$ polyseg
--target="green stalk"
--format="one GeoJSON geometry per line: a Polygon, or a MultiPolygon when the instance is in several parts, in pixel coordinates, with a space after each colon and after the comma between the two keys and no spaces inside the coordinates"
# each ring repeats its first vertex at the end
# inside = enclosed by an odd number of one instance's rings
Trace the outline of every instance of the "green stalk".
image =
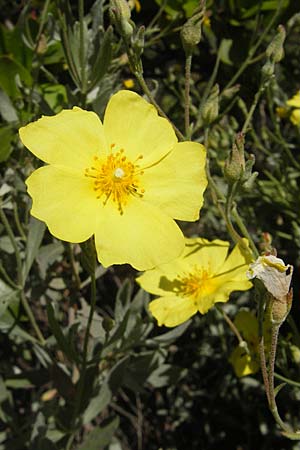
{"type": "Polygon", "coordinates": [[[85,97],[86,91],[86,61],[84,35],[84,0],[79,0],[78,3],[79,16],[80,36],[80,60],[81,82],[81,92],[83,96],[84,97],[85,97]]]}
{"type": "Polygon", "coordinates": [[[20,252],[12,229],[3,210],[0,205],[0,216],[6,231],[8,235],[14,250],[16,260],[17,268],[17,283],[20,290],[20,296],[23,307],[26,312],[32,326],[38,338],[41,345],[45,345],[45,340],[36,321],[29,304],[23,290],[25,284],[25,280],[23,280],[22,271],[22,262],[20,252]]]}
{"type": "Polygon", "coordinates": [[[76,433],[76,429],[77,419],[80,414],[80,410],[83,398],[85,384],[86,382],[86,374],[88,359],[88,346],[92,322],[95,309],[96,301],[96,285],[95,270],[91,275],[91,299],[89,315],[84,339],[82,360],[80,378],[78,383],[78,387],[74,409],[72,421],[72,425],[75,429],[69,438],[67,445],[66,450],[70,449],[76,433]]]}
{"type": "Polygon", "coordinates": [[[185,133],[187,138],[189,139],[190,137],[190,89],[191,73],[192,55],[191,53],[186,55],[185,68],[185,112],[185,133]]]}

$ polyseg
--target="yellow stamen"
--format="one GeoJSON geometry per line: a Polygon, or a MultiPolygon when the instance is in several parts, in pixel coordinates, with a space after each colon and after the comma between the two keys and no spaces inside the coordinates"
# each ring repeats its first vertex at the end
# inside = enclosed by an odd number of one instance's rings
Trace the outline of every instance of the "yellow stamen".
{"type": "Polygon", "coordinates": [[[103,204],[105,206],[110,198],[117,206],[120,214],[124,214],[124,205],[126,205],[131,195],[141,197],[144,195],[145,190],[140,187],[140,178],[143,174],[136,163],[136,162],[144,157],[140,154],[132,164],[128,159],[123,148],[113,154],[115,144],[110,144],[110,154],[104,159],[95,156],[93,157],[94,165],[85,169],[85,176],[94,179],[93,184],[93,188],[96,194],[97,198],[105,197],[103,204]]]}
{"type": "Polygon", "coordinates": [[[178,285],[177,290],[178,294],[190,297],[196,302],[200,298],[211,293],[215,290],[215,284],[213,281],[213,276],[210,271],[204,270],[199,267],[195,266],[191,272],[181,275],[177,277],[178,285]]]}

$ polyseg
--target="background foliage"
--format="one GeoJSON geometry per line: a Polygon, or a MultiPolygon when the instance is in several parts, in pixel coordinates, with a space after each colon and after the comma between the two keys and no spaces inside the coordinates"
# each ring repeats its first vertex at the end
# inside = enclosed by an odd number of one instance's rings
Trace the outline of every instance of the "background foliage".
{"type": "MultiPolygon", "coordinates": [[[[136,273],[128,266],[97,268],[97,310],[93,320],[88,351],[89,359],[84,378],[79,370],[88,314],[91,279],[85,253],[77,246],[58,241],[50,235],[43,224],[30,217],[30,201],[23,181],[40,163],[20,144],[17,129],[43,114],[50,115],[78,104],[97,112],[101,118],[110,94],[127,87],[143,93],[129,66],[124,45],[110,18],[107,0],[84,1],[84,21],[76,3],[34,0],[29,2],[1,1],[0,6],[0,283],[0,450],[56,450],[70,448],[81,450],[152,450],[219,449],[299,449],[299,444],[282,436],[269,413],[260,374],[237,378],[228,359],[237,342],[218,308],[172,330],[159,328],[147,312],[148,294],[134,284],[136,273]],[[39,339],[28,318],[28,303],[45,340],[39,339]],[[83,66],[80,51],[83,45],[86,57],[83,66]],[[84,23],[83,44],[79,24],[84,23]]],[[[254,241],[263,250],[270,235],[280,257],[295,266],[293,310],[280,335],[276,372],[297,383],[285,387],[278,396],[278,403],[284,417],[299,429],[299,378],[300,374],[299,289],[300,230],[299,225],[300,128],[276,114],[276,107],[280,107],[300,89],[299,66],[300,11],[296,1],[208,0],[201,41],[194,53],[191,77],[191,138],[202,143],[205,135],[213,179],[221,192],[226,192],[223,169],[237,132],[243,128],[256,95],[260,88],[267,47],[277,32],[278,23],[286,28],[285,55],[262,91],[246,134],[246,155],[254,154],[258,177],[237,193],[235,201],[254,241]],[[218,113],[208,125],[203,118],[204,106],[218,83],[218,113]]],[[[146,26],[143,53],[144,77],[155,99],[180,130],[184,132],[185,57],[180,38],[180,29],[199,3],[194,0],[151,1],[131,2],[133,23],[146,26]]],[[[229,239],[225,223],[208,188],[199,224],[180,224],[187,235],[199,235],[209,239],[229,239]]],[[[240,308],[256,309],[251,292],[233,297],[224,309],[233,320],[240,308]]]]}

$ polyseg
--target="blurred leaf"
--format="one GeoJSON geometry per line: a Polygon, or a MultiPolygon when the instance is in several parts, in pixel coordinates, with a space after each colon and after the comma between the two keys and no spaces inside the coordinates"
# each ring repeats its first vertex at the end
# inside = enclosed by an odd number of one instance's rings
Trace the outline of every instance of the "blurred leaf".
{"type": "Polygon", "coordinates": [[[29,226],[28,235],[25,253],[25,263],[23,269],[23,277],[24,281],[25,281],[33,263],[38,253],[44,234],[46,228],[44,223],[38,220],[33,217],[30,218],[29,226]]]}
{"type": "Polygon", "coordinates": [[[155,387],[160,388],[166,386],[176,385],[178,381],[182,376],[184,371],[181,367],[175,366],[168,364],[162,364],[150,374],[147,381],[155,387]]]}
{"type": "Polygon", "coordinates": [[[98,394],[90,400],[88,406],[85,411],[83,417],[83,424],[87,424],[91,422],[94,418],[98,416],[110,402],[112,395],[111,391],[107,383],[105,382],[104,382],[100,389],[98,394]]]}
{"type": "Polygon", "coordinates": [[[297,433],[289,432],[282,431],[281,434],[287,438],[291,440],[300,440],[300,431],[296,432],[297,433]]]}
{"type": "Polygon", "coordinates": [[[119,417],[112,418],[114,419],[109,419],[109,423],[105,426],[96,428],[89,433],[82,444],[78,448],[78,450],[101,450],[110,443],[113,436],[119,425],[119,417]]]}
{"type": "Polygon", "coordinates": [[[57,113],[60,112],[67,103],[67,97],[66,88],[62,85],[60,84],[46,83],[40,85],[41,91],[42,91],[42,95],[44,99],[47,103],[53,112],[57,113]]]}
{"type": "Polygon", "coordinates": [[[157,369],[159,365],[159,358],[157,352],[146,352],[139,355],[133,356],[131,358],[128,366],[124,375],[124,381],[125,385],[135,392],[142,391],[144,384],[153,371],[157,369]]]}
{"type": "Polygon", "coordinates": [[[55,337],[57,344],[60,349],[70,361],[74,361],[79,362],[79,355],[74,351],[73,347],[69,345],[68,341],[62,331],[61,325],[57,320],[55,316],[54,309],[49,301],[46,306],[49,325],[55,337]]]}
{"type": "MultiPolygon", "coordinates": [[[[25,331],[18,325],[17,326],[16,321],[14,317],[13,318],[11,314],[8,309],[0,318],[0,330],[4,333],[9,333],[9,337],[14,341],[16,341],[16,339],[20,339],[23,342],[30,341],[35,343],[36,339],[25,331]]],[[[17,299],[18,304],[19,303],[19,299],[17,299]]]]}
{"type": "Polygon", "coordinates": [[[18,299],[19,294],[17,290],[12,289],[11,287],[6,284],[0,279],[0,317],[4,314],[9,305],[13,302],[17,301],[18,299]]]}
{"type": "Polygon", "coordinates": [[[11,99],[15,99],[20,95],[20,91],[16,83],[16,76],[18,75],[24,84],[28,86],[32,84],[32,79],[29,71],[18,62],[8,56],[3,56],[3,54],[0,58],[0,86],[11,99]]]}
{"type": "Polygon", "coordinates": [[[0,238],[0,249],[5,252],[9,254],[14,254],[14,248],[10,239],[7,235],[0,238]]]}
{"type": "Polygon", "coordinates": [[[114,317],[117,323],[121,322],[122,321],[129,306],[132,294],[133,288],[132,283],[127,279],[119,289],[116,298],[114,314],[114,317]]]}
{"type": "Polygon", "coordinates": [[[219,51],[220,60],[225,64],[229,65],[233,65],[233,64],[230,58],[230,51],[233,43],[232,39],[222,39],[220,46],[219,51]]]}
{"type": "Polygon", "coordinates": [[[92,67],[91,74],[91,84],[90,89],[94,88],[104,76],[108,70],[112,57],[113,30],[114,29],[110,26],[106,31],[103,36],[101,40],[101,44],[96,56],[95,61],[92,67]]]}
{"type": "Polygon", "coordinates": [[[41,274],[41,276],[44,280],[48,269],[51,265],[60,260],[62,255],[64,251],[64,245],[59,241],[40,247],[36,258],[41,274]]]}
{"type": "Polygon", "coordinates": [[[178,338],[184,333],[191,323],[191,319],[182,324],[165,333],[155,337],[151,340],[153,341],[163,345],[168,345],[175,341],[178,338]]]}
{"type": "MultiPolygon", "coordinates": [[[[0,128],[0,162],[2,162],[6,161],[9,157],[13,149],[12,144],[12,142],[15,136],[15,132],[13,130],[10,126],[5,126],[0,128]]],[[[1,105],[1,91],[0,93],[0,105],[1,105]]],[[[1,106],[0,106],[0,110],[1,110],[1,106]]]]}
{"type": "MultiPolygon", "coordinates": [[[[2,116],[3,120],[9,123],[18,121],[18,116],[13,104],[7,94],[1,89],[0,90],[0,115],[2,116]]],[[[2,145],[2,137],[0,141],[2,145]]]]}
{"type": "Polygon", "coordinates": [[[281,389],[287,385],[287,383],[283,382],[285,383],[282,383],[275,387],[277,388],[274,389],[274,393],[275,397],[276,397],[281,390],[281,389]]]}

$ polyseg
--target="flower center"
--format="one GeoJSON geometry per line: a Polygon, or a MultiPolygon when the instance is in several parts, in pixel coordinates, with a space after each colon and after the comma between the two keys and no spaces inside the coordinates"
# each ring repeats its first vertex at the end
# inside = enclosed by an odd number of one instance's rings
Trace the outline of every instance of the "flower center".
{"type": "Polygon", "coordinates": [[[178,294],[190,297],[195,301],[202,297],[211,293],[215,290],[215,284],[213,280],[212,275],[208,270],[203,270],[202,268],[195,266],[191,272],[181,275],[177,277],[178,286],[177,290],[178,294]]]}
{"type": "Polygon", "coordinates": [[[116,205],[121,215],[124,213],[124,207],[128,202],[130,196],[143,197],[145,190],[141,186],[140,179],[144,172],[143,172],[137,162],[144,157],[140,154],[134,162],[129,161],[124,152],[124,148],[115,153],[113,153],[114,144],[112,144],[110,154],[105,158],[99,158],[98,156],[94,156],[94,161],[93,166],[85,169],[85,176],[93,179],[93,187],[97,197],[104,199],[103,203],[105,206],[110,199],[116,205]]]}

